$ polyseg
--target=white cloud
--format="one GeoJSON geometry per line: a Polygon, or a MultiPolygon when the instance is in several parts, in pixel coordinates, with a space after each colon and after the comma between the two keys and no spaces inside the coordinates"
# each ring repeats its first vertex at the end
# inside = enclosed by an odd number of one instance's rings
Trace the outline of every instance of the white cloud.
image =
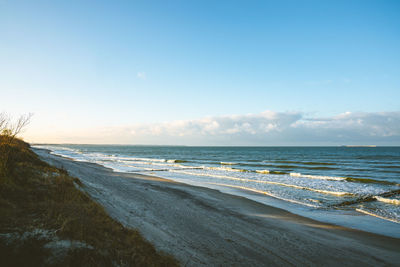
{"type": "Polygon", "coordinates": [[[193,120],[183,120],[152,124],[144,124],[125,127],[108,128],[103,131],[104,142],[115,143],[114,139],[121,143],[145,144],[194,145],[329,145],[352,144],[400,145],[400,112],[360,113],[348,112],[334,116],[322,118],[305,116],[301,113],[293,112],[278,112],[267,111],[257,114],[235,115],[202,118],[193,120]]]}
{"type": "Polygon", "coordinates": [[[400,145],[400,112],[377,112],[373,113],[359,112],[347,112],[329,117],[311,117],[299,112],[280,112],[267,111],[257,114],[233,115],[208,117],[191,120],[179,120],[161,123],[131,125],[116,127],[107,127],[100,129],[89,129],[79,132],[56,132],[57,139],[46,138],[43,142],[94,143],[182,145],[231,145],[270,146],[293,145],[340,145],[344,144],[353,145],[400,145]]]}
{"type": "Polygon", "coordinates": [[[147,77],[145,72],[138,72],[137,75],[138,78],[144,80],[146,80],[146,76],[147,77]]]}

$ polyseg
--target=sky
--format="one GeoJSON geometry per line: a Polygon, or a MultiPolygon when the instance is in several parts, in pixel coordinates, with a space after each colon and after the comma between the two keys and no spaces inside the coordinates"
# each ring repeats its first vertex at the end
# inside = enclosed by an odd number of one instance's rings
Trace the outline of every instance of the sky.
{"type": "Polygon", "coordinates": [[[40,143],[85,143],[187,145],[326,145],[357,144],[400,145],[400,1],[337,0],[327,1],[194,1],[40,1],[0,0],[0,112],[6,112],[15,117],[27,113],[34,113],[33,120],[22,136],[28,141],[40,143]]]}

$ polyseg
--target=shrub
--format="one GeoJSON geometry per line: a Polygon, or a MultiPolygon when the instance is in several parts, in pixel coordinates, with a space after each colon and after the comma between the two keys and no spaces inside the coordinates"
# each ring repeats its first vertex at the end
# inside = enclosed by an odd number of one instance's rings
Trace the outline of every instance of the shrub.
{"type": "MultiPolygon", "coordinates": [[[[29,149],[29,145],[16,138],[29,123],[31,119],[32,114],[23,115],[14,122],[8,115],[4,113],[0,113],[0,178],[4,178],[10,176],[11,172],[15,169],[16,165],[16,161],[19,161],[18,157],[22,156],[21,153],[15,153],[29,149]]],[[[30,153],[24,153],[27,155],[30,153]]]]}
{"type": "Polygon", "coordinates": [[[109,216],[101,205],[91,199],[89,195],[78,188],[85,188],[78,178],[73,178],[64,170],[51,166],[40,160],[26,142],[16,139],[7,148],[9,152],[9,167],[12,166],[12,170],[5,180],[0,180],[0,254],[1,264],[8,266],[48,266],[49,259],[53,260],[52,266],[110,266],[114,265],[125,266],[178,266],[177,261],[170,256],[157,252],[153,246],[143,238],[137,230],[125,228],[122,224],[116,221],[109,216]],[[54,242],[54,238],[86,244],[86,246],[65,249],[60,257],[52,258],[53,252],[46,244],[54,242]],[[40,238],[20,239],[10,243],[2,237],[16,233],[20,236],[27,232],[31,232],[39,229],[55,234],[52,238],[40,238]]]}

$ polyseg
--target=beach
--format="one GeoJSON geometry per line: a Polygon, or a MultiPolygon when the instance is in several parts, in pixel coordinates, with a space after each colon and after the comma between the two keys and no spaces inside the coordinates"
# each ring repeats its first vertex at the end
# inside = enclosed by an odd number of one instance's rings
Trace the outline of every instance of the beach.
{"type": "Polygon", "coordinates": [[[48,150],[34,149],[41,159],[55,166],[64,168],[73,176],[79,178],[84,185],[84,190],[96,201],[101,204],[112,217],[125,225],[136,229],[159,250],[169,253],[176,257],[182,265],[193,266],[203,265],[216,266],[232,266],[332,265],[354,266],[363,264],[372,266],[395,265],[400,261],[400,239],[388,237],[320,222],[296,215],[280,209],[261,204],[245,198],[222,193],[216,190],[188,185],[152,176],[116,172],[96,164],[76,161],[49,154],[48,150]]]}

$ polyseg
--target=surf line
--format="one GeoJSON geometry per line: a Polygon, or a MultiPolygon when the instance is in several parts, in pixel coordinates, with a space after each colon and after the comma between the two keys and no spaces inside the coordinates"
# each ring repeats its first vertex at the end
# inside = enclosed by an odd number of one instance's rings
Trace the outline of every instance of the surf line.
{"type": "Polygon", "coordinates": [[[235,188],[253,192],[261,194],[270,196],[271,197],[285,201],[294,203],[298,204],[315,208],[319,208],[319,206],[314,205],[294,200],[283,198],[270,193],[265,191],[259,190],[241,186],[230,185],[226,184],[218,183],[207,182],[207,184],[222,186],[227,187],[235,188]]]}
{"type": "Polygon", "coordinates": [[[384,217],[367,211],[358,208],[355,210],[361,213],[369,215],[375,217],[385,220],[400,224],[400,222],[394,219],[384,217]]]}
{"type": "Polygon", "coordinates": [[[400,205],[400,199],[395,199],[385,198],[378,196],[374,196],[375,199],[381,202],[395,205],[400,205]]]}
{"type": "Polygon", "coordinates": [[[379,197],[383,198],[398,195],[400,194],[400,190],[395,190],[386,192],[373,196],[369,195],[370,196],[365,196],[358,198],[354,200],[346,201],[337,204],[331,205],[329,206],[331,207],[337,207],[350,206],[350,205],[362,203],[367,202],[379,201],[379,197]]]}
{"type": "Polygon", "coordinates": [[[346,192],[338,192],[323,190],[310,188],[302,186],[295,185],[269,181],[263,181],[250,179],[246,179],[227,176],[221,175],[214,175],[208,174],[194,173],[182,171],[170,170],[170,172],[182,173],[183,174],[199,176],[214,177],[228,180],[232,180],[246,182],[250,182],[267,184],[271,184],[281,186],[289,187],[303,190],[307,190],[325,194],[338,195],[336,196],[354,195],[354,194],[346,192]]]}

